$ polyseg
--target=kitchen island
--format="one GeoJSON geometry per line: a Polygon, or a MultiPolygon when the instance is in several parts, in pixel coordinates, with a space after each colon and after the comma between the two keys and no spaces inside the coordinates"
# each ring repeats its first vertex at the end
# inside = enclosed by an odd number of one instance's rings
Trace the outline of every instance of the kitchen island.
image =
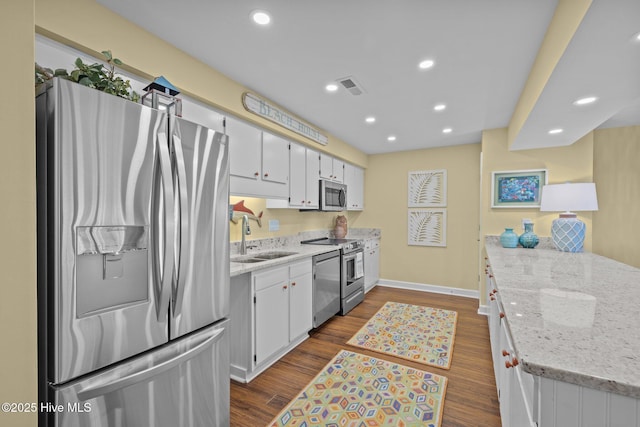
{"type": "MultiPolygon", "coordinates": [[[[497,237],[489,236],[486,240],[488,301],[491,306],[489,324],[504,330],[502,341],[497,331],[492,338],[492,349],[496,340],[494,356],[502,360],[494,364],[498,389],[505,376],[502,355],[506,352],[506,368],[518,373],[519,385],[531,415],[531,421],[542,427],[548,425],[597,425],[640,426],[640,317],[637,313],[640,302],[640,269],[591,253],[566,253],[551,249],[502,248],[497,237]]],[[[511,384],[510,395],[517,388],[511,384]]]]}

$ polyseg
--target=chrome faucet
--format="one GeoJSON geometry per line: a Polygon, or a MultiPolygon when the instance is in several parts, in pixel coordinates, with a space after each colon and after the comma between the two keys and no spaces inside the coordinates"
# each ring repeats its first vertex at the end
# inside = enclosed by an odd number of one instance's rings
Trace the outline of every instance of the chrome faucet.
{"type": "Polygon", "coordinates": [[[251,234],[251,230],[249,224],[249,219],[247,215],[243,215],[242,218],[242,239],[240,249],[240,253],[241,255],[245,255],[247,251],[246,239],[246,235],[250,235],[251,234]]]}

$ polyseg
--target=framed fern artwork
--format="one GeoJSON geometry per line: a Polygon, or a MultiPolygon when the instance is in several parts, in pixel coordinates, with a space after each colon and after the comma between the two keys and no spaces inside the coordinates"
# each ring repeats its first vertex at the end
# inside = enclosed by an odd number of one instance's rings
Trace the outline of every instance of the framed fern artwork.
{"type": "Polygon", "coordinates": [[[408,211],[408,245],[433,246],[446,247],[446,209],[417,209],[408,211]]]}
{"type": "Polygon", "coordinates": [[[408,207],[445,207],[447,204],[447,172],[444,168],[439,170],[413,171],[408,173],[408,207]]]}

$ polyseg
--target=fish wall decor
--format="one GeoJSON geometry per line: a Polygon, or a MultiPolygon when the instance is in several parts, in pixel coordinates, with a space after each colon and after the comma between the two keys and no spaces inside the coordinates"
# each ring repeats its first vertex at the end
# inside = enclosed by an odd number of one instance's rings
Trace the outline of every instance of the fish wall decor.
{"type": "Polygon", "coordinates": [[[230,219],[235,225],[241,219],[243,215],[247,215],[249,219],[254,220],[258,223],[258,226],[262,227],[262,217],[263,213],[262,211],[257,215],[250,209],[246,207],[243,199],[239,202],[235,203],[232,207],[232,211],[230,219]]]}

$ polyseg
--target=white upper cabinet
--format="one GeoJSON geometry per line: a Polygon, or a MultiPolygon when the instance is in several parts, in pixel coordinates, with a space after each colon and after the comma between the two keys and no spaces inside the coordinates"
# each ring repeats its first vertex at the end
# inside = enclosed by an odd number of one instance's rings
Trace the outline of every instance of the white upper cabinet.
{"type": "Polygon", "coordinates": [[[280,137],[273,135],[233,118],[226,118],[226,132],[229,137],[230,173],[230,194],[236,196],[243,196],[280,199],[287,199],[289,195],[289,160],[288,141],[280,137]]]}
{"type": "Polygon", "coordinates": [[[346,163],[345,162],[344,171],[344,182],[347,186],[347,210],[363,210],[364,204],[364,170],[356,166],[346,163]]]}
{"type": "Polygon", "coordinates": [[[262,133],[259,129],[232,118],[226,118],[226,132],[229,138],[230,175],[255,180],[259,179],[261,168],[261,141],[262,133]]]}
{"type": "Polygon", "coordinates": [[[319,209],[319,153],[307,147],[306,152],[306,201],[305,208],[312,209],[319,209]]]}
{"type": "Polygon", "coordinates": [[[285,184],[288,182],[289,174],[289,142],[282,138],[263,131],[262,136],[262,179],[268,181],[285,184]]]}
{"type": "Polygon", "coordinates": [[[332,157],[326,154],[320,153],[320,178],[325,179],[331,180],[336,182],[343,183],[344,181],[344,162],[338,159],[332,157]]]}
{"type": "Polygon", "coordinates": [[[295,208],[303,208],[306,204],[306,148],[300,145],[291,143],[290,148],[290,193],[288,207],[295,208]]]}
{"type": "Polygon", "coordinates": [[[295,143],[290,143],[289,154],[289,201],[267,199],[267,208],[318,209],[319,205],[319,153],[311,149],[295,143]]]}

